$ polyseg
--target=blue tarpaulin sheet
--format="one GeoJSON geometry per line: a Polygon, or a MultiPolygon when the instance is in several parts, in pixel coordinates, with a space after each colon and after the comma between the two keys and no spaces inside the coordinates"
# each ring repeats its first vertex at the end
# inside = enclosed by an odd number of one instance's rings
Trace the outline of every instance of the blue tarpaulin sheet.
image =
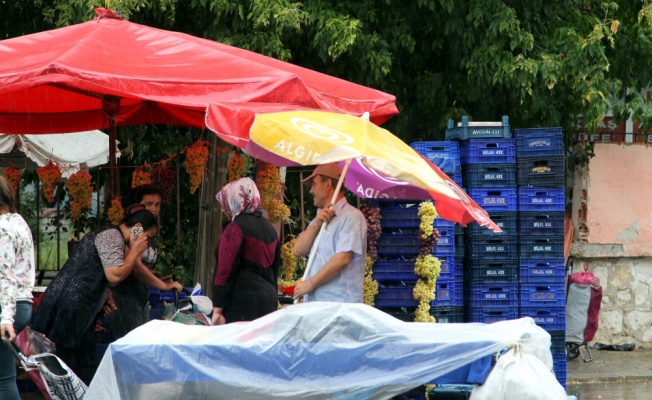
{"type": "Polygon", "coordinates": [[[528,318],[491,324],[436,324],[403,322],[367,305],[317,302],[290,306],[251,322],[209,327],[184,325],[168,321],[150,321],[109,346],[85,399],[181,399],[387,399],[421,385],[448,376],[484,380],[482,369],[487,357],[505,347],[512,347],[525,337],[536,336],[547,337],[548,343],[542,343],[542,357],[552,366],[549,335],[528,318]]]}

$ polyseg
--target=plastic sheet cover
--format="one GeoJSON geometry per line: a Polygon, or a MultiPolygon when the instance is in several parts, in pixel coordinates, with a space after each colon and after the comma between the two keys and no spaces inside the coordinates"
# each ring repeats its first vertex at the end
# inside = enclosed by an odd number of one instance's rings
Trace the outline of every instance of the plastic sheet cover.
{"type": "Polygon", "coordinates": [[[318,302],[290,306],[252,322],[209,327],[184,325],[167,321],[151,321],[110,345],[90,386],[85,400],[126,399],[357,399],[388,399],[506,347],[511,347],[525,339],[542,347],[535,354],[551,368],[550,336],[529,318],[486,324],[446,324],[406,323],[372,307],[361,304],[323,303],[318,302]]]}

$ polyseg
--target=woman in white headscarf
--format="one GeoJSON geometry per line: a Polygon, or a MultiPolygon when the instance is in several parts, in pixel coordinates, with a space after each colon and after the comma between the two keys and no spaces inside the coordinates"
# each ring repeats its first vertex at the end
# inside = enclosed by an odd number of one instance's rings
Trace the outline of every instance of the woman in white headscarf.
{"type": "Polygon", "coordinates": [[[278,236],[272,224],[263,217],[259,192],[253,180],[249,178],[243,178],[226,185],[216,196],[224,212],[231,221],[225,228],[218,242],[215,253],[216,265],[213,283],[213,309],[212,324],[216,325],[241,321],[250,321],[275,311],[278,304],[277,280],[280,262],[280,244],[278,236]]]}

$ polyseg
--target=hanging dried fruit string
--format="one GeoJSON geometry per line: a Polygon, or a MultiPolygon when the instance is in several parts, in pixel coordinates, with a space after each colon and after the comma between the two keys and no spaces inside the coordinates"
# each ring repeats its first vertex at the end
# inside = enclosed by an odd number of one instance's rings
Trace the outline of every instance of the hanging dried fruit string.
{"type": "Polygon", "coordinates": [[[21,178],[20,175],[20,171],[16,168],[12,167],[8,167],[3,169],[2,174],[8,182],[13,192],[13,196],[15,197],[18,191],[21,178]]]}
{"type": "Polygon", "coordinates": [[[167,163],[178,155],[174,154],[154,164],[155,166],[151,173],[151,183],[157,187],[161,194],[161,200],[163,204],[171,204],[172,194],[174,190],[176,182],[176,173],[174,170],[167,168],[167,163]]]}
{"type": "Polygon", "coordinates": [[[230,153],[230,158],[228,164],[228,182],[232,182],[242,178],[245,171],[245,162],[244,158],[239,155],[236,151],[232,150],[230,153]]]}
{"type": "Polygon", "coordinates": [[[261,197],[261,205],[268,213],[268,221],[275,223],[287,220],[291,214],[290,210],[281,199],[282,195],[282,187],[281,178],[278,167],[271,164],[263,163],[264,167],[259,170],[257,175],[256,184],[259,190],[261,197]]]}
{"type": "Polygon", "coordinates": [[[294,245],[297,237],[292,236],[290,240],[286,241],[281,247],[281,254],[280,256],[283,263],[283,274],[279,276],[278,281],[279,286],[288,288],[292,287],[296,284],[296,280],[294,278],[298,261],[298,257],[294,255],[294,245]]]}
{"type": "Polygon", "coordinates": [[[143,185],[147,185],[151,184],[151,177],[150,173],[146,169],[152,170],[148,163],[144,165],[136,169],[132,174],[132,182],[131,186],[132,188],[143,185]]]}
{"type": "Polygon", "coordinates": [[[366,202],[362,205],[361,210],[365,217],[367,224],[367,252],[365,264],[365,272],[363,288],[363,300],[365,304],[372,306],[375,304],[375,297],[378,292],[378,282],[373,279],[373,265],[377,259],[377,242],[381,233],[380,219],[381,220],[380,208],[372,206],[366,202]]]}
{"type": "Polygon", "coordinates": [[[440,273],[440,261],[431,254],[434,246],[437,243],[440,236],[438,230],[433,227],[434,220],[438,216],[433,202],[425,201],[420,204],[418,214],[421,221],[418,234],[421,246],[420,254],[417,258],[415,264],[415,274],[421,277],[417,282],[413,291],[413,295],[414,299],[419,301],[419,305],[415,313],[415,322],[436,322],[434,317],[430,315],[430,303],[435,297],[435,288],[436,280],[440,273]]]}
{"type": "Polygon", "coordinates": [[[57,184],[61,181],[62,175],[59,166],[50,160],[46,165],[41,167],[36,170],[38,177],[40,181],[43,185],[43,193],[45,197],[49,202],[55,202],[54,193],[57,184]]]}
{"type": "Polygon", "coordinates": [[[92,193],[94,189],[91,185],[92,178],[90,174],[80,170],[69,177],[67,181],[66,186],[68,193],[72,200],[70,204],[71,212],[71,219],[75,221],[80,220],[83,210],[91,210],[92,193]]]}
{"type": "Polygon", "coordinates": [[[111,202],[111,206],[107,212],[108,217],[112,224],[117,225],[121,222],[124,217],[124,210],[122,206],[120,197],[115,197],[111,202]]]}
{"type": "Polygon", "coordinates": [[[186,157],[185,161],[186,171],[190,176],[191,180],[190,194],[194,194],[201,184],[205,166],[209,157],[209,150],[207,146],[208,142],[199,139],[191,146],[186,148],[186,157]]]}

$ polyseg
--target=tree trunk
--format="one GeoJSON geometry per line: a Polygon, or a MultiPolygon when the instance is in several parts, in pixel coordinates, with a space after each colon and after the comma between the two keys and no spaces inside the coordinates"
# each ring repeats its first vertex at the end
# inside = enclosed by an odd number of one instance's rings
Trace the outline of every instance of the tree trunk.
{"type": "Polygon", "coordinates": [[[207,170],[204,174],[200,198],[198,239],[195,275],[195,281],[200,283],[206,296],[212,297],[212,282],[215,265],[214,250],[222,231],[221,205],[215,200],[215,195],[227,182],[227,166],[229,153],[225,151],[218,151],[218,148],[226,149],[228,145],[210,131],[209,139],[211,155],[207,163],[207,170]]]}

